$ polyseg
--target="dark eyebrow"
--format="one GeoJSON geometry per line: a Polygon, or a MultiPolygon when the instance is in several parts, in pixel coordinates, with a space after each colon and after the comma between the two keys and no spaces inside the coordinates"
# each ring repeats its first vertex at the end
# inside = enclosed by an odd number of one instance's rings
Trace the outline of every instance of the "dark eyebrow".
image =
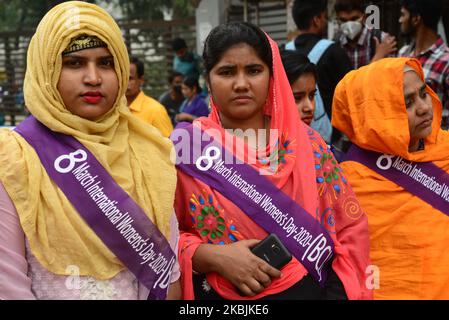
{"type": "Polygon", "coordinates": [[[253,63],[255,64],[251,64],[244,66],[247,68],[262,67],[264,66],[261,64],[253,63]]]}
{"type": "Polygon", "coordinates": [[[426,90],[426,85],[424,82],[423,86],[419,89],[420,92],[424,90],[426,90]]]}
{"type": "Polygon", "coordinates": [[[236,68],[236,65],[232,64],[226,64],[219,66],[217,69],[217,71],[223,70],[234,69],[236,68]]]}
{"type": "MultiPolygon", "coordinates": [[[[302,91],[293,91],[294,94],[306,94],[306,91],[304,90],[300,90],[302,91]]],[[[318,91],[316,89],[313,90],[308,93],[312,93],[314,94],[318,91]]]]}
{"type": "MultiPolygon", "coordinates": [[[[414,94],[415,96],[415,92],[411,92],[409,93],[408,93],[404,95],[405,99],[407,99],[413,96],[414,94]]],[[[418,90],[418,92],[421,92],[426,89],[426,84],[424,83],[418,90]]]]}
{"type": "MultiPolygon", "coordinates": [[[[70,53],[68,54],[63,56],[63,58],[68,58],[83,59],[83,60],[88,58],[84,56],[74,53],[70,53]]],[[[113,59],[113,56],[109,54],[107,55],[97,57],[97,60],[112,59],[113,59]]]]}

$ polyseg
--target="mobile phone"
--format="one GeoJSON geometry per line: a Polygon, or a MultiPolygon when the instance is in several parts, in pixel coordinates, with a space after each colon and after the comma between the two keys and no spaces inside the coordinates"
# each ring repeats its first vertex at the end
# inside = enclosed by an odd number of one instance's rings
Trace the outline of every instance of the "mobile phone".
{"type": "Polygon", "coordinates": [[[252,253],[264,260],[269,264],[278,270],[285,266],[289,262],[291,261],[292,257],[290,253],[280,240],[275,234],[271,234],[268,236],[251,249],[252,253]]]}

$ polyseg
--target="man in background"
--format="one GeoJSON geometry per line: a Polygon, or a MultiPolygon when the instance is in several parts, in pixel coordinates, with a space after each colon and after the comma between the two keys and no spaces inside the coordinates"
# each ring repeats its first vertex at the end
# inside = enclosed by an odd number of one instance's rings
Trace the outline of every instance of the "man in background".
{"type": "Polygon", "coordinates": [[[449,49],[437,32],[438,25],[443,9],[443,4],[441,0],[401,0],[401,13],[399,21],[402,34],[411,40],[409,44],[401,48],[399,52],[399,56],[404,57],[413,57],[418,59],[423,67],[426,82],[438,95],[443,105],[443,112],[442,129],[449,129],[449,49]]]}
{"type": "Polygon", "coordinates": [[[168,79],[169,86],[169,90],[163,93],[159,98],[159,102],[164,105],[173,124],[175,123],[175,117],[178,112],[180,107],[184,100],[184,97],[182,93],[182,84],[184,77],[180,72],[172,71],[169,76],[168,79]]]}
{"type": "Polygon", "coordinates": [[[170,119],[164,106],[154,99],[144,94],[144,92],[140,89],[144,82],[144,64],[136,57],[130,57],[130,76],[127,90],[126,91],[126,96],[129,108],[132,114],[149,124],[159,129],[163,136],[168,137],[173,129],[170,119]]]}
{"type": "Polygon", "coordinates": [[[353,69],[357,69],[370,63],[389,56],[396,56],[397,50],[395,37],[391,36],[387,33],[380,30],[372,28],[366,25],[365,5],[363,0],[337,0],[334,7],[337,17],[339,28],[337,40],[341,47],[345,50],[351,61],[353,69]]]}

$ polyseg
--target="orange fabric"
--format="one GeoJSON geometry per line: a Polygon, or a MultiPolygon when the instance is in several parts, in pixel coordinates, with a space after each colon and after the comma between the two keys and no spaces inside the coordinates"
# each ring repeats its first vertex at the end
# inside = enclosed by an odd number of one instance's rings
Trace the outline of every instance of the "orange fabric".
{"type": "MultiPolygon", "coordinates": [[[[265,176],[309,212],[330,232],[335,244],[335,257],[333,263],[333,268],[342,281],[349,299],[371,298],[371,291],[365,288],[365,268],[369,264],[367,223],[366,218],[332,155],[324,142],[318,134],[301,122],[293,96],[281,61],[277,44],[269,38],[273,55],[273,69],[270,86],[270,91],[264,114],[271,117],[270,128],[279,130],[281,136],[271,154],[278,157],[280,166],[272,175],[265,176]],[[334,175],[328,182],[321,178],[331,176],[333,171],[334,175]]],[[[175,207],[181,231],[179,251],[184,299],[194,299],[192,280],[192,258],[199,245],[203,243],[225,244],[244,239],[262,239],[268,234],[231,201],[202,182],[178,170],[178,183],[175,199],[175,207]],[[207,235],[203,235],[204,227],[199,222],[200,210],[206,206],[213,206],[221,220],[200,218],[204,224],[210,226],[207,235]],[[226,227],[215,237],[211,237],[210,230],[217,230],[220,223],[226,227]]],[[[252,298],[242,297],[232,285],[218,274],[207,274],[207,279],[211,286],[225,299],[257,299],[286,290],[306,275],[308,271],[294,258],[289,264],[282,269],[282,278],[273,280],[272,284],[261,293],[252,298]]],[[[194,121],[194,125],[199,126],[204,130],[215,129],[215,133],[220,133],[222,145],[229,146],[225,141],[234,141],[231,152],[238,157],[236,146],[245,144],[239,137],[232,136],[222,128],[218,112],[219,107],[212,102],[212,111],[208,118],[201,118],[194,121]]],[[[261,161],[253,165],[256,169],[267,168],[261,161]]],[[[270,145],[275,146],[274,141],[270,141],[270,145]]]]}
{"type": "Polygon", "coordinates": [[[147,123],[157,128],[161,132],[164,137],[168,137],[173,130],[173,126],[166,110],[164,106],[154,99],[148,96],[141,90],[139,94],[130,105],[129,108],[132,114],[147,123]]]}
{"type": "MultiPolygon", "coordinates": [[[[446,248],[449,241],[449,217],[411,194],[393,182],[372,171],[359,163],[349,161],[341,164],[350,183],[368,217],[372,263],[380,269],[380,288],[374,291],[375,299],[449,299],[449,253],[446,248]]],[[[423,72],[418,60],[407,58],[390,58],[378,61],[348,74],[336,88],[333,105],[332,125],[350,137],[351,141],[363,149],[400,156],[410,161],[421,162],[431,162],[449,173],[449,133],[440,129],[442,106],[435,93],[427,86],[427,91],[431,95],[434,111],[434,119],[432,125],[432,133],[425,141],[425,150],[408,153],[409,137],[408,121],[403,90],[404,68],[406,64],[414,69],[424,82],[423,72]]]]}

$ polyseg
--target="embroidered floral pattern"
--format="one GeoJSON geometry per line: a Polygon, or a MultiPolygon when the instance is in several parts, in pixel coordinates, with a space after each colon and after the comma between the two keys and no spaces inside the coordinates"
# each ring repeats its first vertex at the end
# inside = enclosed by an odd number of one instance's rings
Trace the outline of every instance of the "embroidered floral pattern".
{"type": "Polygon", "coordinates": [[[117,292],[116,291],[113,284],[109,281],[105,281],[97,280],[91,277],[89,277],[81,281],[80,294],[80,298],[83,300],[111,300],[116,299],[117,292]]]}
{"type": "Polygon", "coordinates": [[[315,133],[311,130],[309,130],[309,135],[311,138],[312,144],[314,151],[313,150],[315,161],[315,168],[317,172],[317,177],[316,179],[318,186],[319,195],[321,196],[325,193],[329,194],[332,200],[336,200],[338,196],[344,193],[348,184],[342,173],[344,171],[339,166],[332,153],[329,146],[324,147],[322,142],[321,144],[315,136],[314,138],[315,133]]]}
{"type": "Polygon", "coordinates": [[[281,170],[282,166],[287,163],[287,159],[295,157],[293,148],[295,144],[295,140],[289,140],[286,133],[282,133],[281,138],[276,142],[270,155],[266,157],[260,158],[258,160],[261,165],[272,172],[277,172],[281,170]]]}
{"type": "Polygon", "coordinates": [[[323,211],[321,213],[319,208],[318,207],[316,211],[317,215],[316,220],[320,222],[320,223],[330,234],[334,234],[336,233],[335,228],[335,222],[334,211],[330,206],[323,211]]]}
{"type": "Polygon", "coordinates": [[[192,218],[192,223],[193,225],[200,235],[207,238],[209,243],[220,244],[224,244],[237,241],[235,233],[237,233],[235,225],[231,222],[228,226],[223,216],[223,210],[214,199],[213,195],[209,194],[208,195],[200,194],[192,194],[189,205],[192,218]]]}

